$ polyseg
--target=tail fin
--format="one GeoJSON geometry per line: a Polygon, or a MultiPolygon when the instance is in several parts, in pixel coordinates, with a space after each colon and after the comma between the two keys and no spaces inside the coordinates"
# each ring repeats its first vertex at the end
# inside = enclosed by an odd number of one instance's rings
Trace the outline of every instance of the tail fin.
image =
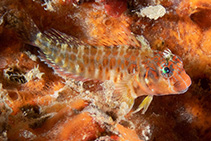
{"type": "Polygon", "coordinates": [[[12,9],[7,11],[6,12],[4,18],[4,23],[5,27],[11,29],[15,30],[16,33],[17,31],[18,36],[26,42],[31,44],[32,43],[33,43],[36,37],[37,33],[39,33],[40,32],[38,28],[35,24],[34,22],[24,10],[12,9]]]}

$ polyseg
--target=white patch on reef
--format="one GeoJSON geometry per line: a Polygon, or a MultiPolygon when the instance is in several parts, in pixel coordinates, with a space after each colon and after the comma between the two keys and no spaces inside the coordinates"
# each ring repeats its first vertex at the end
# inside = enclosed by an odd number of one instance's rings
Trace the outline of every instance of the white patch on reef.
{"type": "Polygon", "coordinates": [[[36,61],[37,59],[36,55],[31,54],[31,52],[30,51],[26,51],[24,52],[31,60],[36,61]]]}
{"type": "Polygon", "coordinates": [[[73,79],[71,79],[67,78],[65,82],[65,87],[64,85],[63,89],[70,88],[71,88],[75,91],[81,94],[83,94],[84,90],[83,86],[83,82],[81,81],[80,80],[77,84],[74,82],[77,82],[73,79]]]}
{"type": "Polygon", "coordinates": [[[56,99],[57,98],[58,98],[60,91],[61,93],[64,89],[64,87],[62,87],[62,88],[54,92],[55,93],[51,95],[51,97],[56,99]]]}
{"type": "Polygon", "coordinates": [[[94,106],[90,106],[92,105],[88,106],[82,111],[84,112],[88,112],[90,115],[94,120],[95,121],[101,125],[112,125],[114,122],[112,118],[105,113],[94,106]]]}
{"type": "Polygon", "coordinates": [[[26,139],[34,140],[33,139],[37,136],[31,132],[27,130],[25,130],[19,133],[20,138],[21,136],[25,138],[26,139]]]}
{"type": "Polygon", "coordinates": [[[151,19],[156,20],[160,17],[163,17],[166,13],[166,9],[161,5],[157,5],[155,6],[149,6],[144,8],[139,11],[141,12],[135,12],[139,15],[137,16],[146,17],[147,17],[151,19]]]}
{"type": "Polygon", "coordinates": [[[145,141],[149,140],[149,136],[151,131],[150,129],[150,125],[145,126],[145,128],[146,129],[142,130],[142,135],[145,141]]]}
{"type": "MultiPolygon", "coordinates": [[[[10,76],[9,75],[7,72],[11,70],[11,68],[6,68],[8,69],[4,69],[4,74],[3,72],[4,78],[5,76],[8,80],[10,76]]],[[[0,89],[1,89],[1,88],[0,87],[0,89]]]]}
{"type": "Polygon", "coordinates": [[[59,0],[45,0],[43,1],[46,2],[41,5],[45,8],[43,9],[47,11],[55,12],[55,10],[52,4],[58,3],[56,2],[59,0]]]}
{"type": "Polygon", "coordinates": [[[119,115],[119,116],[120,121],[122,117],[123,119],[123,115],[124,117],[130,110],[130,108],[126,102],[122,102],[120,106],[120,110],[119,110],[117,115],[119,115]]]}
{"type": "Polygon", "coordinates": [[[103,88],[104,94],[105,92],[105,97],[106,101],[104,102],[109,103],[110,103],[112,99],[113,94],[115,89],[115,85],[113,81],[109,80],[105,80],[107,81],[103,81],[105,82],[101,84],[103,88]]]}
{"type": "Polygon", "coordinates": [[[43,74],[45,73],[40,72],[39,69],[39,65],[36,66],[38,67],[35,67],[31,70],[28,72],[27,73],[25,76],[26,80],[29,81],[36,78],[41,79],[43,74]]]}
{"type": "Polygon", "coordinates": [[[2,141],[6,140],[4,141],[8,140],[7,137],[7,130],[2,128],[6,125],[7,127],[8,122],[8,118],[9,116],[12,112],[13,111],[11,107],[9,107],[8,102],[10,102],[10,100],[8,98],[8,94],[7,90],[3,89],[2,83],[0,83],[0,107],[1,111],[0,118],[0,124],[1,132],[2,132],[0,136],[0,140],[4,140],[2,141]]]}

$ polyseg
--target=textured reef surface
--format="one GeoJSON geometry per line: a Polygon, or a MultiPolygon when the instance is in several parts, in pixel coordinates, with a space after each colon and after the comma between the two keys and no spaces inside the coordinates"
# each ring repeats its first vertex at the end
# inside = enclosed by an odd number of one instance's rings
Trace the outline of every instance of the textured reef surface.
{"type": "MultiPolygon", "coordinates": [[[[0,3],[0,140],[72,140],[70,141],[80,140],[89,141],[87,140],[106,141],[125,140],[134,141],[138,140],[155,141],[164,141],[168,140],[181,141],[200,141],[211,140],[211,108],[210,104],[211,100],[211,18],[211,0],[1,0],[0,3]],[[103,46],[126,45],[133,41],[128,35],[131,33],[142,41],[142,47],[146,46],[154,50],[164,51],[165,49],[169,49],[175,54],[182,58],[185,70],[192,80],[192,84],[185,94],[175,95],[155,96],[151,104],[145,114],[138,112],[132,115],[127,115],[124,107],[118,99],[112,99],[112,94],[114,90],[112,83],[106,81],[102,84],[91,80],[84,82],[80,81],[76,82],[71,79],[65,79],[59,75],[58,76],[50,66],[38,58],[40,49],[25,41],[23,36],[24,32],[19,32],[13,29],[27,29],[30,24],[26,17],[30,17],[42,32],[52,28],[72,36],[88,44],[95,46],[103,46]],[[103,90],[98,90],[99,84],[103,90]]],[[[135,101],[133,111],[145,97],[146,96],[140,96],[135,101]]]]}

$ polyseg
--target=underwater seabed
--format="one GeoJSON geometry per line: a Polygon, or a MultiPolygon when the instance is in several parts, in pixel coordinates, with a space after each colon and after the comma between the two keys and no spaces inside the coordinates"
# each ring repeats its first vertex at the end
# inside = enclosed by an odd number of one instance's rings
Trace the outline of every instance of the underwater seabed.
{"type": "MultiPolygon", "coordinates": [[[[133,141],[137,140],[162,141],[170,140],[179,141],[206,141],[211,140],[211,107],[209,103],[211,102],[211,44],[210,40],[211,30],[211,0],[181,0],[177,1],[171,0],[144,0],[112,0],[48,0],[0,0],[0,111],[0,140],[95,140],[99,141],[104,140],[126,140],[133,141]],[[73,36],[84,42],[92,45],[101,46],[123,45],[131,42],[127,34],[131,32],[135,35],[144,38],[145,47],[148,42],[151,49],[162,51],[169,48],[173,53],[182,58],[185,70],[192,80],[192,84],[186,93],[182,94],[159,96],[154,96],[153,100],[145,114],[141,114],[141,111],[130,116],[124,116],[127,112],[127,105],[117,99],[114,100],[112,96],[114,89],[113,85],[109,81],[103,82],[103,90],[98,90],[99,84],[91,80],[84,83],[80,82],[75,83],[72,79],[66,80],[54,73],[54,70],[38,58],[40,50],[36,47],[27,44],[21,39],[19,34],[6,23],[10,20],[9,13],[15,13],[17,19],[11,22],[24,21],[24,14],[29,15],[42,32],[52,28],[73,36]]],[[[140,96],[135,101],[133,108],[134,111],[146,96],[140,96]]]]}

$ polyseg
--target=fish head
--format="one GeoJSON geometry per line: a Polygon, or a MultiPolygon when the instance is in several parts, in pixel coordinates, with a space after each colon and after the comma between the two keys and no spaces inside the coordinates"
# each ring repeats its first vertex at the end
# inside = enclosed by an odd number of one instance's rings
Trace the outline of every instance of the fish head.
{"type": "Polygon", "coordinates": [[[145,72],[143,76],[143,82],[145,83],[145,87],[147,87],[148,94],[155,95],[161,95],[178,94],[185,93],[188,89],[191,84],[191,79],[183,67],[183,63],[181,59],[177,56],[171,53],[170,50],[169,50],[162,52],[158,52],[151,58],[147,65],[146,71],[145,72]]]}

